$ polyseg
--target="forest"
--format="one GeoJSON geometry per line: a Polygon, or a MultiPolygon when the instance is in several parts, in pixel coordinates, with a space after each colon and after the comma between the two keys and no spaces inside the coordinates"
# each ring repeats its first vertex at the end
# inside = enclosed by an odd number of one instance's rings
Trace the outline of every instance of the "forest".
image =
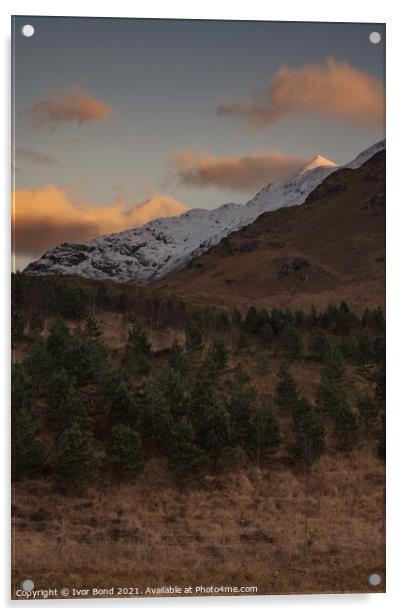
{"type": "Polygon", "coordinates": [[[172,297],[126,285],[76,283],[75,279],[32,278],[19,273],[12,275],[12,346],[25,348],[22,360],[12,362],[12,471],[14,481],[43,478],[60,494],[81,495],[91,486],[107,481],[119,483],[134,483],[149,459],[165,456],[172,479],[182,491],[194,485],[202,486],[205,477],[229,472],[248,465],[273,469],[279,464],[297,473],[309,471],[317,460],[327,452],[349,452],[362,443],[370,443],[375,455],[385,460],[385,322],[382,308],[368,309],[358,315],[345,303],[329,304],[325,311],[254,308],[241,311],[197,305],[172,297]],[[99,316],[107,311],[126,315],[127,336],[119,350],[107,347],[99,316]],[[169,327],[182,334],[168,348],[153,350],[149,340],[149,328],[162,329],[169,327]],[[307,362],[320,376],[312,396],[294,376],[294,365],[307,362]],[[260,386],[271,372],[276,365],[273,387],[262,392],[260,386]]]}

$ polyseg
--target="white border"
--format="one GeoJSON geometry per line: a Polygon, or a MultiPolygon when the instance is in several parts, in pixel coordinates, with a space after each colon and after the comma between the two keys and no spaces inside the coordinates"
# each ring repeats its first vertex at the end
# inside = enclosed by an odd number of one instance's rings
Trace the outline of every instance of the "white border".
{"type": "Polygon", "coordinates": [[[117,0],[101,4],[97,1],[72,0],[57,3],[43,0],[6,2],[1,6],[2,18],[1,23],[3,48],[2,77],[2,135],[7,135],[1,151],[1,169],[5,179],[1,215],[1,279],[3,284],[1,298],[1,391],[3,395],[2,413],[3,465],[4,504],[1,508],[2,601],[5,607],[21,611],[27,609],[67,609],[78,613],[89,610],[125,608],[150,612],[163,608],[165,613],[181,610],[203,610],[214,613],[223,608],[235,614],[249,608],[260,614],[274,610],[286,614],[297,611],[300,616],[327,613],[357,614],[364,611],[365,615],[381,611],[388,614],[401,604],[402,548],[401,536],[402,504],[399,473],[402,431],[401,384],[401,367],[402,339],[401,335],[402,307],[401,245],[402,221],[401,180],[402,175],[401,130],[402,86],[401,43],[402,37],[400,11],[392,0],[356,2],[340,0],[334,2],[285,0],[277,3],[250,0],[246,3],[236,4],[231,0],[203,0],[200,4],[174,0],[167,2],[156,0],[151,4],[117,0]],[[387,308],[387,356],[388,398],[387,407],[388,425],[387,430],[388,448],[387,471],[387,595],[333,595],[181,599],[159,599],[127,601],[107,600],[48,602],[9,602],[9,484],[8,475],[9,441],[8,406],[9,334],[9,281],[10,251],[9,233],[10,157],[10,14],[186,18],[301,21],[322,21],[387,23],[387,308]]]}

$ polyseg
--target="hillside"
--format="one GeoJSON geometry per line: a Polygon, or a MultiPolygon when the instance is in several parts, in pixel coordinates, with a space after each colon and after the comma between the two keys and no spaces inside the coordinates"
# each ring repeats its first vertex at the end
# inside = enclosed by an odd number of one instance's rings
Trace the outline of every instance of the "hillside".
{"type": "MultiPolygon", "coordinates": [[[[245,204],[227,203],[215,209],[191,209],[180,216],[153,220],[144,226],[102,236],[88,242],[74,243],[66,242],[49,250],[38,260],[32,263],[25,269],[26,273],[39,276],[52,275],[76,275],[92,279],[148,284],[165,276],[170,272],[188,263],[194,257],[203,253],[229,234],[256,220],[262,213],[296,205],[302,204],[313,189],[339,167],[321,156],[317,156],[297,172],[280,181],[268,184],[245,204]]],[[[380,141],[363,152],[345,167],[353,168],[361,165],[376,152],[385,148],[385,141],[380,141]]]]}
{"type": "Polygon", "coordinates": [[[233,233],[203,254],[195,258],[185,267],[175,271],[154,284],[155,288],[178,295],[190,297],[212,304],[243,307],[252,304],[269,307],[316,306],[323,307],[341,297],[356,309],[384,304],[385,266],[385,151],[380,151],[357,169],[343,168],[335,171],[313,190],[303,205],[264,213],[256,221],[233,233]]]}

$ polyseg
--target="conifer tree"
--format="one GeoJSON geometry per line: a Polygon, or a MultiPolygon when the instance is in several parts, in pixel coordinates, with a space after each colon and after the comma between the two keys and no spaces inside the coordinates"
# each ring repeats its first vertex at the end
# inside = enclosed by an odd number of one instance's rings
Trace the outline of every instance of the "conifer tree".
{"type": "Polygon", "coordinates": [[[144,463],[141,439],[137,431],[124,424],[116,424],[111,429],[107,449],[106,463],[113,476],[118,480],[123,481],[128,481],[134,479],[143,468],[144,463]]]}
{"type": "Polygon", "coordinates": [[[150,371],[152,354],[150,345],[148,341],[145,333],[141,327],[138,325],[132,327],[129,332],[129,336],[122,357],[122,366],[127,375],[134,378],[139,378],[147,375],[150,371]]]}
{"type": "Polygon", "coordinates": [[[204,345],[203,337],[201,328],[198,322],[194,319],[186,326],[185,337],[186,335],[185,342],[188,353],[193,354],[201,351],[204,345]]]}
{"type": "Polygon", "coordinates": [[[287,359],[293,360],[301,356],[303,352],[303,342],[301,337],[298,333],[295,327],[292,325],[285,328],[283,341],[284,349],[284,354],[287,359]]]}
{"type": "Polygon", "coordinates": [[[37,427],[36,414],[33,407],[33,395],[32,386],[28,376],[21,364],[14,364],[12,368],[12,378],[11,382],[12,388],[11,431],[12,474],[13,480],[18,480],[35,476],[36,473],[41,470],[44,460],[44,448],[37,437],[37,427]]]}
{"type": "Polygon", "coordinates": [[[303,468],[310,468],[315,461],[325,452],[325,431],[323,423],[321,419],[304,396],[300,396],[294,409],[292,415],[295,436],[293,441],[290,446],[290,453],[296,464],[303,468]]]}
{"type": "Polygon", "coordinates": [[[287,412],[291,413],[295,407],[298,397],[297,385],[292,375],[286,362],[282,362],[278,375],[278,381],[276,387],[276,402],[280,411],[285,413],[287,412]]]}
{"type": "Polygon", "coordinates": [[[96,467],[96,462],[95,455],[91,433],[77,422],[73,422],[68,428],[62,432],[58,441],[54,462],[55,476],[55,487],[57,491],[78,495],[83,494],[93,479],[94,471],[96,467]]]}
{"type": "Polygon", "coordinates": [[[169,466],[178,484],[182,487],[188,483],[194,481],[199,481],[204,475],[208,468],[209,460],[205,451],[194,442],[194,431],[190,421],[187,417],[183,417],[177,422],[170,445],[169,452],[169,466]]]}
{"type": "Polygon", "coordinates": [[[250,416],[247,443],[247,449],[250,455],[255,461],[258,467],[262,463],[269,461],[277,452],[282,442],[277,415],[269,404],[255,407],[250,416]]]}
{"type": "Polygon", "coordinates": [[[338,448],[342,450],[351,450],[356,445],[359,436],[360,426],[359,416],[354,412],[346,399],[343,399],[339,404],[334,418],[335,426],[335,435],[338,448]]]}
{"type": "Polygon", "coordinates": [[[234,379],[228,404],[229,415],[230,413],[232,440],[234,445],[238,445],[244,448],[246,447],[249,433],[250,417],[255,414],[256,404],[256,393],[255,388],[249,385],[249,376],[239,364],[236,368],[234,379]]]}

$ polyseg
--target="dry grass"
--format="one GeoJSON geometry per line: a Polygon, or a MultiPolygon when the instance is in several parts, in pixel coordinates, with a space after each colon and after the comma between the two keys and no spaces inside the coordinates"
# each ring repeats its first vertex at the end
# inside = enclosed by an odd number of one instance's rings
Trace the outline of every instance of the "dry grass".
{"type": "MultiPolygon", "coordinates": [[[[203,488],[180,491],[173,485],[162,460],[151,460],[135,485],[107,486],[90,490],[85,498],[71,498],[55,495],[46,482],[26,482],[14,487],[13,584],[15,588],[27,577],[35,580],[37,587],[158,586],[165,584],[190,585],[257,585],[259,594],[331,592],[371,592],[366,580],[371,572],[379,572],[384,580],[385,555],[384,502],[384,466],[365,448],[352,454],[324,456],[316,465],[310,475],[295,475],[289,469],[262,470],[252,467],[227,475],[209,478],[203,488]]],[[[383,583],[375,591],[384,592],[383,583]]]]}

